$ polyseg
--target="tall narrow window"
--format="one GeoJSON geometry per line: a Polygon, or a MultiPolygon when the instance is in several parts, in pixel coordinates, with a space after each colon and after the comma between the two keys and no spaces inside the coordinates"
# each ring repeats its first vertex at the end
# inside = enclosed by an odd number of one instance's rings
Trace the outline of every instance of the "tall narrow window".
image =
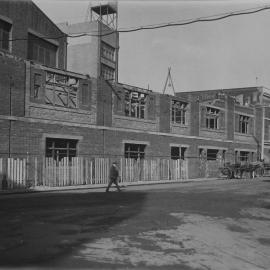
{"type": "Polygon", "coordinates": [[[89,88],[88,84],[83,84],[82,87],[82,105],[90,105],[88,104],[89,102],[89,88]]]}
{"type": "Polygon", "coordinates": [[[249,117],[247,116],[240,115],[239,120],[239,129],[240,133],[246,134],[248,133],[249,117]]]}
{"type": "Polygon", "coordinates": [[[171,159],[175,160],[180,159],[180,148],[178,147],[171,147],[171,159]]]}
{"type": "Polygon", "coordinates": [[[218,124],[219,114],[221,112],[217,109],[209,107],[207,107],[206,112],[206,128],[211,129],[218,129],[218,124]]]}
{"type": "Polygon", "coordinates": [[[34,98],[36,99],[40,98],[41,87],[42,83],[42,75],[40,74],[36,74],[38,73],[34,74],[34,98]]]}
{"type": "Polygon", "coordinates": [[[186,124],[186,111],[187,103],[186,103],[179,101],[173,100],[171,104],[172,108],[171,120],[173,123],[184,124],[182,125],[186,124]]]}
{"type": "Polygon", "coordinates": [[[3,49],[9,51],[10,49],[10,42],[9,40],[10,38],[11,24],[8,23],[2,20],[0,20],[0,49],[3,49]]]}

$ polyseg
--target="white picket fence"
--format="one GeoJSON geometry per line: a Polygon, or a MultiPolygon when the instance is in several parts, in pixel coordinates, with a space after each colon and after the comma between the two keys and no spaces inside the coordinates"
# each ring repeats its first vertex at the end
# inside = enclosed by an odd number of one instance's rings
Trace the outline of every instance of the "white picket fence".
{"type": "MultiPolygon", "coordinates": [[[[45,158],[38,160],[36,157],[29,160],[25,158],[21,159],[10,158],[6,159],[0,158],[0,189],[4,188],[3,181],[7,182],[6,189],[23,188],[27,187],[27,181],[33,186],[44,186],[55,187],[81,185],[106,185],[108,181],[111,162],[110,158],[95,158],[75,157],[71,159],[65,158],[58,162],[51,158],[45,158]]],[[[139,160],[119,158],[120,180],[121,183],[149,182],[180,181],[188,178],[188,165],[186,160],[152,159],[147,159],[139,160]]]]}
{"type": "MultiPolygon", "coordinates": [[[[59,186],[82,185],[89,184],[93,185],[102,184],[107,184],[109,176],[110,160],[109,158],[99,158],[89,159],[81,157],[76,157],[69,161],[68,158],[64,158],[58,163],[54,160],[50,158],[44,159],[43,176],[42,186],[59,186]]],[[[120,158],[120,178],[121,183],[143,182],[152,181],[159,181],[182,180],[188,178],[187,171],[187,161],[181,160],[164,160],[160,159],[144,160],[139,160],[120,158]]]]}
{"type": "Polygon", "coordinates": [[[21,159],[7,158],[6,160],[2,158],[0,158],[0,189],[4,188],[9,189],[22,188],[26,186],[27,173],[26,164],[26,159],[21,159]],[[6,161],[5,167],[4,165],[4,161],[6,161]]]}
{"type": "Polygon", "coordinates": [[[97,184],[106,184],[108,180],[109,163],[109,159],[101,158],[95,158],[94,160],[90,160],[86,158],[80,157],[75,157],[71,159],[71,161],[67,158],[63,158],[58,164],[54,159],[50,158],[45,158],[43,164],[43,177],[42,185],[47,186],[67,186],[74,185],[97,184]]]}
{"type": "Polygon", "coordinates": [[[120,176],[123,182],[137,182],[158,181],[183,180],[188,178],[188,168],[186,160],[180,160],[158,159],[143,160],[125,159],[120,159],[120,176]]]}

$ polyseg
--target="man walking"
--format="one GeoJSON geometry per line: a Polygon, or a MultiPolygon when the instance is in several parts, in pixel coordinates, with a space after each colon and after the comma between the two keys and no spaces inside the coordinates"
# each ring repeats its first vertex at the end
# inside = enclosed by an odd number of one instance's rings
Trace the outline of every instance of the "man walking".
{"type": "Polygon", "coordinates": [[[117,167],[117,163],[115,162],[114,161],[110,169],[109,174],[109,181],[108,185],[106,189],[106,192],[109,192],[109,190],[113,182],[115,184],[119,192],[121,191],[121,190],[118,184],[119,171],[117,167]]]}

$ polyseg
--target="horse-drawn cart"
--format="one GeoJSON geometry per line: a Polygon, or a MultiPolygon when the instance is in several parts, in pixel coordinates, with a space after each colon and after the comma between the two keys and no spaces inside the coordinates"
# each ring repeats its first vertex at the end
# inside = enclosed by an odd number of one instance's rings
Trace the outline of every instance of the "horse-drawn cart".
{"type": "Polygon", "coordinates": [[[257,161],[259,162],[243,163],[234,163],[236,164],[225,163],[224,167],[222,167],[221,166],[220,171],[223,175],[227,176],[228,179],[238,178],[242,178],[243,174],[245,173],[249,173],[250,178],[254,178],[256,176],[263,176],[264,174],[264,166],[263,162],[257,161]]]}

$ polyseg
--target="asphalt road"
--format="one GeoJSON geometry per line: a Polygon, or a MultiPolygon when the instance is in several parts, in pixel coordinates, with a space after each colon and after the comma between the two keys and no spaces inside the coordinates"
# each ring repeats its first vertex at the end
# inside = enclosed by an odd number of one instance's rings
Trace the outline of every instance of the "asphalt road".
{"type": "Polygon", "coordinates": [[[82,190],[39,193],[0,195],[0,268],[41,269],[182,269],[244,270],[270,269],[270,179],[257,179],[255,180],[226,180],[159,185],[128,187],[121,193],[115,192],[106,193],[102,190],[82,190]]]}

